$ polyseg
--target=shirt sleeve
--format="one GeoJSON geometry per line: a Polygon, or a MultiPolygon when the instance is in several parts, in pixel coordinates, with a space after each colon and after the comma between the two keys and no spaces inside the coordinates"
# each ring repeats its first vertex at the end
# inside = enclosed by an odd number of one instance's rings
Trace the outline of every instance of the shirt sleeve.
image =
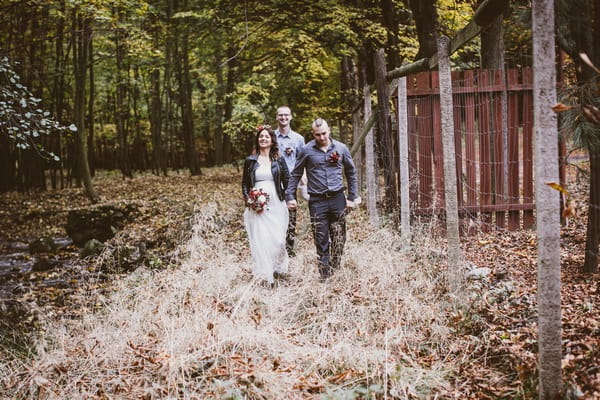
{"type": "Polygon", "coordinates": [[[348,200],[353,201],[358,197],[357,175],[356,168],[354,163],[350,152],[348,148],[344,144],[343,150],[344,154],[343,161],[344,167],[344,171],[346,178],[348,186],[348,200]]]}
{"type": "Polygon", "coordinates": [[[296,163],[294,168],[290,175],[290,177],[286,191],[285,196],[287,200],[296,200],[296,190],[303,173],[305,167],[306,155],[303,147],[297,155],[296,163]]]}

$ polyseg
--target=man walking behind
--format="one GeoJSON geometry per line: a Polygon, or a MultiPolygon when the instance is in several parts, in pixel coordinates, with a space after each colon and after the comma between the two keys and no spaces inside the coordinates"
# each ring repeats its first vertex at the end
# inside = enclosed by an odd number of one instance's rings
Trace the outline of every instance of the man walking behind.
{"type": "Polygon", "coordinates": [[[326,280],[340,264],[346,237],[346,227],[345,222],[346,208],[353,208],[361,202],[358,194],[356,169],[349,150],[345,144],[330,138],[330,128],[325,120],[318,118],[312,124],[312,130],[314,139],[307,143],[297,157],[297,161],[286,190],[286,198],[289,210],[293,210],[297,207],[296,194],[296,189],[305,169],[308,178],[309,208],[314,239],[319,261],[319,270],[322,280],[326,280]],[[345,175],[348,186],[348,199],[344,193],[345,189],[343,179],[345,175]]]}
{"type": "MultiPolygon", "coordinates": [[[[277,138],[279,148],[287,165],[289,171],[291,172],[294,168],[298,154],[305,145],[304,137],[292,130],[290,124],[292,117],[291,109],[286,106],[282,106],[277,109],[276,119],[278,123],[278,129],[274,130],[277,138]]],[[[286,248],[289,256],[293,257],[295,254],[294,248],[297,216],[297,209],[289,209],[289,221],[286,236],[286,248]]]]}

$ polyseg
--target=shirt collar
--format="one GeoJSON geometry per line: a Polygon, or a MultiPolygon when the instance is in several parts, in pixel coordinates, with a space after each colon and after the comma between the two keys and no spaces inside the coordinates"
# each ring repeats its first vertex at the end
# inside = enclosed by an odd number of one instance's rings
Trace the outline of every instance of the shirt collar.
{"type": "MultiPolygon", "coordinates": [[[[334,140],[330,138],[330,143],[328,147],[327,146],[327,150],[331,149],[335,147],[334,142],[334,140]]],[[[314,148],[319,149],[320,149],[320,147],[317,142],[317,141],[313,139],[314,144],[313,145],[314,148]]]]}
{"type": "Polygon", "coordinates": [[[284,135],[279,129],[278,127],[274,132],[275,133],[277,137],[291,137],[291,135],[294,131],[290,128],[287,134],[284,135]]]}

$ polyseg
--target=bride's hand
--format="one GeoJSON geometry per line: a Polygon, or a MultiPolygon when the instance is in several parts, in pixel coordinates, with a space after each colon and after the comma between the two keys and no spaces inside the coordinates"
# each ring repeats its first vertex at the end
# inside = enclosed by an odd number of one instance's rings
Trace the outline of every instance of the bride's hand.
{"type": "Polygon", "coordinates": [[[289,200],[285,203],[287,203],[287,208],[291,210],[296,209],[297,205],[297,204],[296,200],[289,200]]]}

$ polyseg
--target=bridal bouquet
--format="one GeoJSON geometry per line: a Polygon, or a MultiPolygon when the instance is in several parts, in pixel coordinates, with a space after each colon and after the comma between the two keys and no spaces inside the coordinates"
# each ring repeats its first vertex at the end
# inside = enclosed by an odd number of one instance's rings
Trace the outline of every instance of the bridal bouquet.
{"type": "Polygon", "coordinates": [[[247,198],[246,205],[251,208],[256,212],[259,213],[266,209],[267,209],[267,205],[269,201],[270,196],[261,189],[252,188],[250,191],[247,198]]]}

